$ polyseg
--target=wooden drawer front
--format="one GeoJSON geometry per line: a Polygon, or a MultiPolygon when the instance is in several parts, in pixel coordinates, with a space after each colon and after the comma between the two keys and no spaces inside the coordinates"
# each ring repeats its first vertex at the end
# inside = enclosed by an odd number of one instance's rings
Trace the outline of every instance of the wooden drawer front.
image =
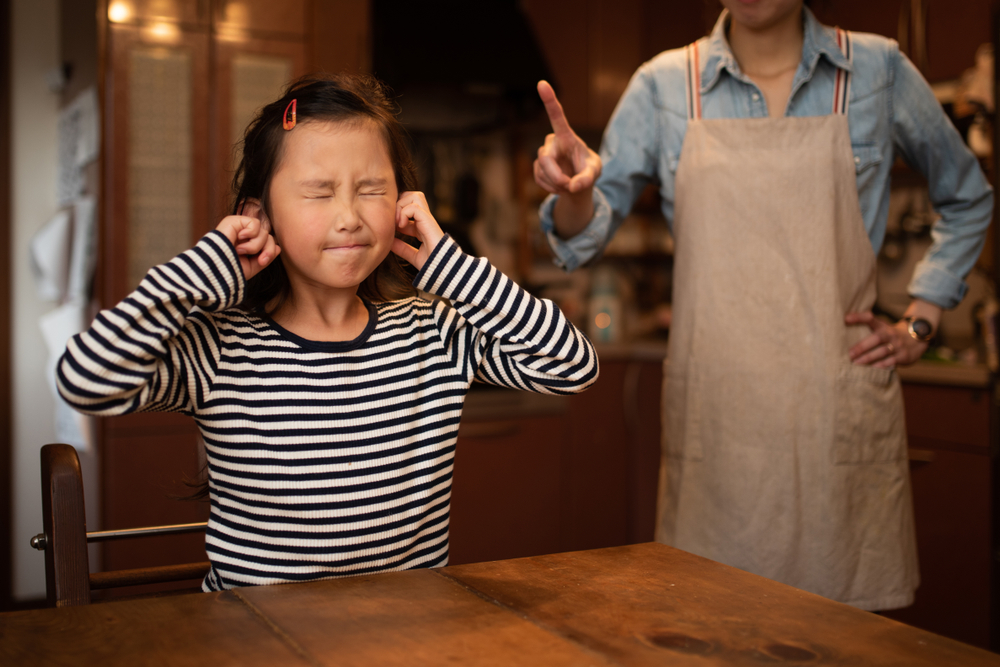
{"type": "Polygon", "coordinates": [[[560,415],[495,421],[463,423],[459,433],[452,493],[450,563],[455,564],[531,556],[560,551],[560,505],[562,478],[562,446],[564,438],[564,420],[560,415]]]}
{"type": "Polygon", "coordinates": [[[933,385],[903,383],[907,431],[913,445],[919,440],[921,446],[936,441],[938,446],[951,446],[967,447],[986,452],[989,446],[989,394],[987,390],[933,385]]]}

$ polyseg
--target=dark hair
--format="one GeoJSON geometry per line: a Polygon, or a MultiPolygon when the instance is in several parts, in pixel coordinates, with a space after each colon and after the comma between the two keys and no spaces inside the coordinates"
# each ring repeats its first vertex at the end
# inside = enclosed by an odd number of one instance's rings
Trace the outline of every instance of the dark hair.
{"type": "MultiPolygon", "coordinates": [[[[232,182],[234,197],[232,213],[237,215],[249,199],[259,199],[263,210],[272,221],[269,197],[270,182],[281,160],[284,141],[283,117],[290,102],[295,99],[297,124],[313,121],[373,123],[380,129],[394,172],[398,192],[418,189],[417,179],[404,130],[397,117],[398,109],[385,86],[375,78],[367,75],[340,74],[306,76],[289,84],[281,98],[263,107],[246,129],[242,143],[242,155],[232,182]]],[[[263,313],[273,312],[288,298],[290,286],[280,254],[276,260],[249,281],[240,307],[245,310],[263,313]]],[[[374,303],[415,295],[410,278],[395,254],[391,252],[358,288],[358,295],[374,303]]]]}

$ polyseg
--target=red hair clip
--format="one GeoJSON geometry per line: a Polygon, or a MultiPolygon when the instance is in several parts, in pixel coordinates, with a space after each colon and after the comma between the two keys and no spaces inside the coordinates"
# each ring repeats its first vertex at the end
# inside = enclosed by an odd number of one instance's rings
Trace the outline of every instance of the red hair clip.
{"type": "Polygon", "coordinates": [[[283,130],[290,130],[295,127],[297,120],[296,107],[297,109],[297,99],[292,99],[287,106],[283,115],[283,130]],[[289,116],[289,111],[291,112],[289,116]]]}

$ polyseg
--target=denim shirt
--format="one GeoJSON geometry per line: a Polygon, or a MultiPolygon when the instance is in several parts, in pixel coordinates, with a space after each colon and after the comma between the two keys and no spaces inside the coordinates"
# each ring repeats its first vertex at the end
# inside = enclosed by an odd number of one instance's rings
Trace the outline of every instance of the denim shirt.
{"type": "MultiPolygon", "coordinates": [[[[835,29],[821,25],[808,8],[804,8],[804,39],[802,55],[784,115],[798,117],[825,115],[832,112],[836,68],[852,71],[848,116],[861,213],[874,251],[877,255],[885,236],[890,196],[890,171],[897,154],[928,180],[930,199],[940,218],[932,230],[933,244],[916,268],[908,289],[911,295],[947,308],[955,307],[968,289],[964,281],[981,252],[992,213],[993,193],[974,155],[969,151],[920,73],[898,49],[896,41],[870,34],[852,33],[853,61],[848,61],[837,46],[835,29]]],[[[552,210],[556,196],[549,196],[540,208],[541,225],[552,247],[557,264],[570,271],[601,253],[647,183],[658,185],[664,215],[672,225],[676,174],[687,125],[684,50],[676,49],[662,53],[640,67],[633,76],[606,129],[601,149],[603,170],[594,190],[594,217],[583,231],[566,241],[553,234],[552,210]]],[[[757,86],[741,70],[726,40],[727,12],[723,12],[710,36],[700,40],[702,118],[767,118],[766,100],[757,86]]]]}

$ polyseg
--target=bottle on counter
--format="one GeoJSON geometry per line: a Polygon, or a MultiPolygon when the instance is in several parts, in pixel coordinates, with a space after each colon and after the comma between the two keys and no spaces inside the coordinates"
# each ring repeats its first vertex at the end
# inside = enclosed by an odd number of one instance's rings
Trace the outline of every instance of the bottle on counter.
{"type": "Polygon", "coordinates": [[[588,323],[587,331],[592,343],[616,343],[621,342],[623,335],[624,315],[621,296],[619,291],[617,274],[611,266],[602,265],[593,269],[592,276],[588,323]]]}

